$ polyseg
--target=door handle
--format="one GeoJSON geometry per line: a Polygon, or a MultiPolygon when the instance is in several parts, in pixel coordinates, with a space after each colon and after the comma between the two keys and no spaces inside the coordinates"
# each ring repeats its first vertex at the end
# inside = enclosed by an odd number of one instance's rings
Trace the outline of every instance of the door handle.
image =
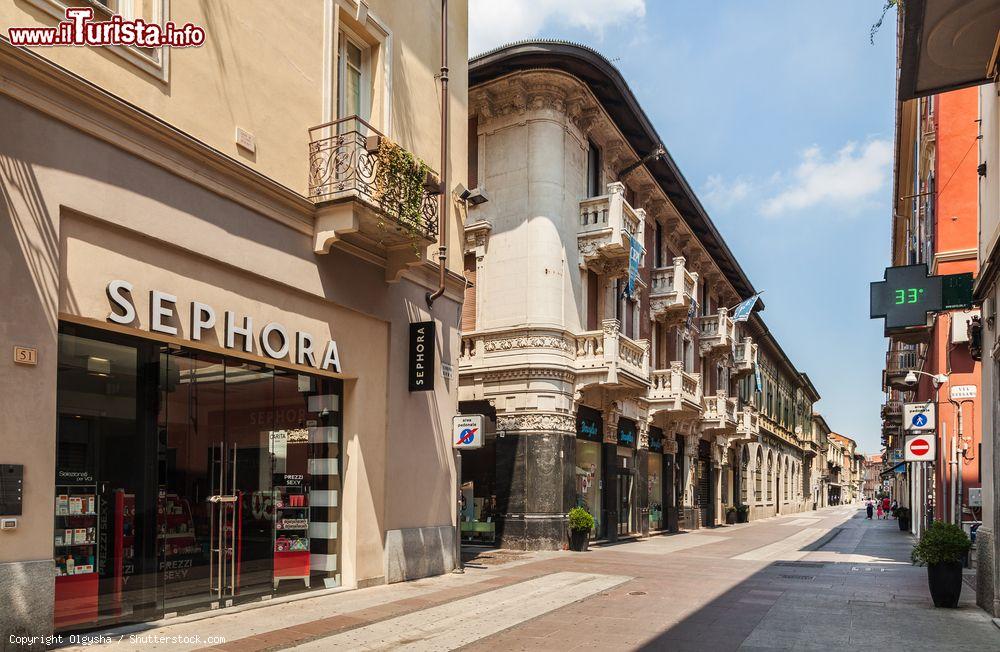
{"type": "Polygon", "coordinates": [[[209,502],[216,503],[235,503],[237,500],[237,496],[233,495],[213,495],[208,498],[209,502]]]}

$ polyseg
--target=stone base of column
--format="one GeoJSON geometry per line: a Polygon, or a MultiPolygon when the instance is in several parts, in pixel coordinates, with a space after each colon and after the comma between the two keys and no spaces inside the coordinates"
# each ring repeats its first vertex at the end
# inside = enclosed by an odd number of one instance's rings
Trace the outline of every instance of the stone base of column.
{"type": "Polygon", "coordinates": [[[502,548],[518,550],[561,550],[568,541],[566,517],[559,515],[506,515],[504,521],[503,531],[499,543],[502,548]]]}

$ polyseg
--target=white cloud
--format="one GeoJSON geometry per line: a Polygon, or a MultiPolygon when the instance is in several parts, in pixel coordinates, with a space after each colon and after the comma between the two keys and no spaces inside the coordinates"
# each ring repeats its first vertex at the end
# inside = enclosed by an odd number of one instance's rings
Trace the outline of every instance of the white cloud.
{"type": "Polygon", "coordinates": [[[605,28],[643,18],[645,14],[645,0],[618,0],[612,5],[605,0],[471,0],[469,7],[469,54],[477,54],[511,41],[535,37],[547,26],[557,24],[585,30],[600,39],[605,28]]]}
{"type": "Polygon", "coordinates": [[[800,164],[786,173],[773,175],[772,180],[783,187],[761,204],[761,213],[766,216],[775,217],[822,205],[839,207],[853,213],[868,202],[878,192],[884,188],[889,178],[893,155],[891,142],[884,139],[872,139],[861,145],[855,142],[849,142],[832,157],[826,157],[817,145],[804,150],[800,164]]]}
{"type": "Polygon", "coordinates": [[[728,183],[719,175],[710,175],[703,187],[701,197],[711,210],[726,211],[747,199],[753,187],[751,181],[741,176],[728,183]]]}

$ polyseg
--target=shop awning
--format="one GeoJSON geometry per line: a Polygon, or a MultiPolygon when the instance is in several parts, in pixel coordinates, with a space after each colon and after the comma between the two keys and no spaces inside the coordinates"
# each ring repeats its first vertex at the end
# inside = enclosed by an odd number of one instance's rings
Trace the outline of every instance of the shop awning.
{"type": "Polygon", "coordinates": [[[942,92],[986,83],[991,73],[989,67],[994,64],[1000,26],[1000,0],[906,0],[903,6],[903,37],[900,55],[898,99],[902,101],[942,92]]]}

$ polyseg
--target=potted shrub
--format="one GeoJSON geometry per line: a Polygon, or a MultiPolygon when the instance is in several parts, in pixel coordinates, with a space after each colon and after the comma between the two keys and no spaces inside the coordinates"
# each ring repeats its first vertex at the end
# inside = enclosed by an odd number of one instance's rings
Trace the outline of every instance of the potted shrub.
{"type": "Polygon", "coordinates": [[[741,504],[736,506],[736,523],[744,523],[748,522],[749,507],[745,504],[741,504]]]}
{"type": "Polygon", "coordinates": [[[910,529],[911,521],[910,510],[906,507],[897,507],[896,514],[898,524],[900,531],[907,531],[910,529]]]}
{"type": "Polygon", "coordinates": [[[735,524],[737,517],[737,511],[735,507],[731,506],[726,509],[725,514],[725,520],[726,524],[735,524]]]}
{"type": "Polygon", "coordinates": [[[589,535],[594,526],[594,518],[584,507],[575,507],[568,512],[570,539],[570,550],[581,552],[587,550],[589,545],[589,535]]]}
{"type": "Polygon", "coordinates": [[[953,608],[958,606],[962,583],[962,559],[971,547],[970,539],[959,526],[941,521],[935,521],[929,525],[912,551],[912,559],[915,564],[926,565],[928,569],[928,581],[931,594],[935,607],[953,608]]]}

